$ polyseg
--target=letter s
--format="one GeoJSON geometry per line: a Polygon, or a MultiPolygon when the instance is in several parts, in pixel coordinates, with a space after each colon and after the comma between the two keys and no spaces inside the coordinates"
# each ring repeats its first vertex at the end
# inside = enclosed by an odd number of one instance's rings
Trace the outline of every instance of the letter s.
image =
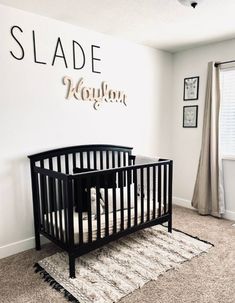
{"type": "Polygon", "coordinates": [[[14,35],[13,31],[15,28],[19,29],[23,34],[23,30],[20,27],[15,25],[16,26],[12,26],[11,31],[10,31],[12,36],[19,46],[21,50],[22,53],[21,56],[17,57],[11,50],[10,52],[13,57],[18,60],[22,60],[24,57],[24,51],[23,47],[14,35]]]}

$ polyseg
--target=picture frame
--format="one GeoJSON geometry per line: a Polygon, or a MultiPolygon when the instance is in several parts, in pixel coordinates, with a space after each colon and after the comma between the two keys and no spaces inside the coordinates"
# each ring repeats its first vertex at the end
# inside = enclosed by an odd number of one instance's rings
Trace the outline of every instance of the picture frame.
{"type": "Polygon", "coordinates": [[[184,78],[184,89],[183,100],[185,101],[189,101],[198,100],[199,90],[199,76],[194,76],[196,77],[192,77],[184,78]]]}
{"type": "Polygon", "coordinates": [[[183,127],[186,128],[197,128],[198,122],[198,105],[193,105],[189,106],[184,106],[183,109],[183,127]]]}

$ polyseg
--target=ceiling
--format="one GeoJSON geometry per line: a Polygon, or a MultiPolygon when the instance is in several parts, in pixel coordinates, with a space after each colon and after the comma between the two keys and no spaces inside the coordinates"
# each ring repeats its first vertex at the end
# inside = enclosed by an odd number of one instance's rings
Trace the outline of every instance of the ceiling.
{"type": "Polygon", "coordinates": [[[10,6],[45,16],[83,27],[92,30],[116,36],[149,46],[173,52],[213,42],[235,38],[235,0],[203,0],[201,4],[195,9],[183,6],[176,0],[19,0],[0,0],[1,4],[10,6]]]}

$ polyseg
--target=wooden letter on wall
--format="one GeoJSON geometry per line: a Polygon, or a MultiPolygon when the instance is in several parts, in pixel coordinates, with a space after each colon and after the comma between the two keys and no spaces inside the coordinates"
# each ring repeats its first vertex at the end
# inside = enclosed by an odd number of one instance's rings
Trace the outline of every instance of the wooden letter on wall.
{"type": "Polygon", "coordinates": [[[76,86],[73,85],[73,81],[69,76],[65,76],[63,79],[63,83],[68,86],[67,90],[67,94],[66,98],[69,100],[72,96],[78,100],[89,101],[95,102],[93,104],[93,108],[97,110],[102,102],[116,102],[121,103],[127,106],[126,101],[127,97],[125,93],[122,91],[110,89],[107,83],[106,82],[102,82],[100,88],[87,87],[83,85],[84,81],[82,77],[78,82],[76,86]]]}

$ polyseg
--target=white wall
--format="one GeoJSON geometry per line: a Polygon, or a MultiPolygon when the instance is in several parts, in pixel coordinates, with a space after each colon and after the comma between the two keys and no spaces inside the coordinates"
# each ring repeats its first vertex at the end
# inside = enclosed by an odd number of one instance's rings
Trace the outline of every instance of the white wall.
{"type": "Polygon", "coordinates": [[[63,23],[0,5],[0,64],[1,68],[0,77],[0,136],[1,140],[0,157],[0,258],[33,246],[33,224],[29,164],[27,155],[48,149],[65,146],[94,143],[106,143],[133,146],[136,153],[169,157],[171,148],[171,91],[168,86],[172,84],[172,56],[168,53],[149,48],[63,23]],[[96,112],[89,102],[69,101],[65,100],[66,88],[62,83],[62,79],[66,74],[78,81],[82,76],[88,85],[98,87],[104,79],[114,88],[126,91],[128,107],[118,104],[105,104],[96,112]],[[95,44],[101,46],[99,54],[102,60],[98,65],[102,74],[95,74],[91,72],[91,63],[89,59],[87,65],[80,71],[72,69],[72,40],[78,41],[89,55],[90,44],[95,44]],[[62,60],[57,59],[55,66],[51,66],[52,59],[58,35],[61,39],[70,68],[66,69],[62,60]],[[21,52],[19,47],[10,34],[10,28],[14,25],[20,26],[24,33],[16,31],[16,35],[23,46],[25,51],[25,59],[16,61],[10,54],[11,49],[18,57],[21,52]],[[32,30],[36,32],[37,50],[39,59],[47,61],[47,65],[34,64],[33,57],[32,30]]]}
{"type": "MultiPolygon", "coordinates": [[[[174,54],[173,59],[173,81],[174,85],[173,92],[173,119],[172,124],[173,134],[173,144],[172,149],[174,164],[174,194],[176,203],[186,206],[190,206],[195,182],[201,145],[202,126],[204,106],[207,72],[207,64],[211,61],[225,61],[234,59],[235,47],[235,40],[230,40],[218,43],[192,49],[174,54]],[[183,82],[185,77],[200,76],[199,101],[183,101],[183,82]],[[199,105],[199,113],[198,128],[187,129],[182,127],[183,105],[199,105]]],[[[234,198],[232,203],[227,199],[226,209],[228,218],[235,218],[235,207],[234,198]]],[[[232,171],[229,171],[227,164],[225,170],[225,183],[230,180],[232,180],[232,171]]],[[[231,189],[226,184],[226,196],[231,198],[231,192],[227,192],[231,189]]]]}

